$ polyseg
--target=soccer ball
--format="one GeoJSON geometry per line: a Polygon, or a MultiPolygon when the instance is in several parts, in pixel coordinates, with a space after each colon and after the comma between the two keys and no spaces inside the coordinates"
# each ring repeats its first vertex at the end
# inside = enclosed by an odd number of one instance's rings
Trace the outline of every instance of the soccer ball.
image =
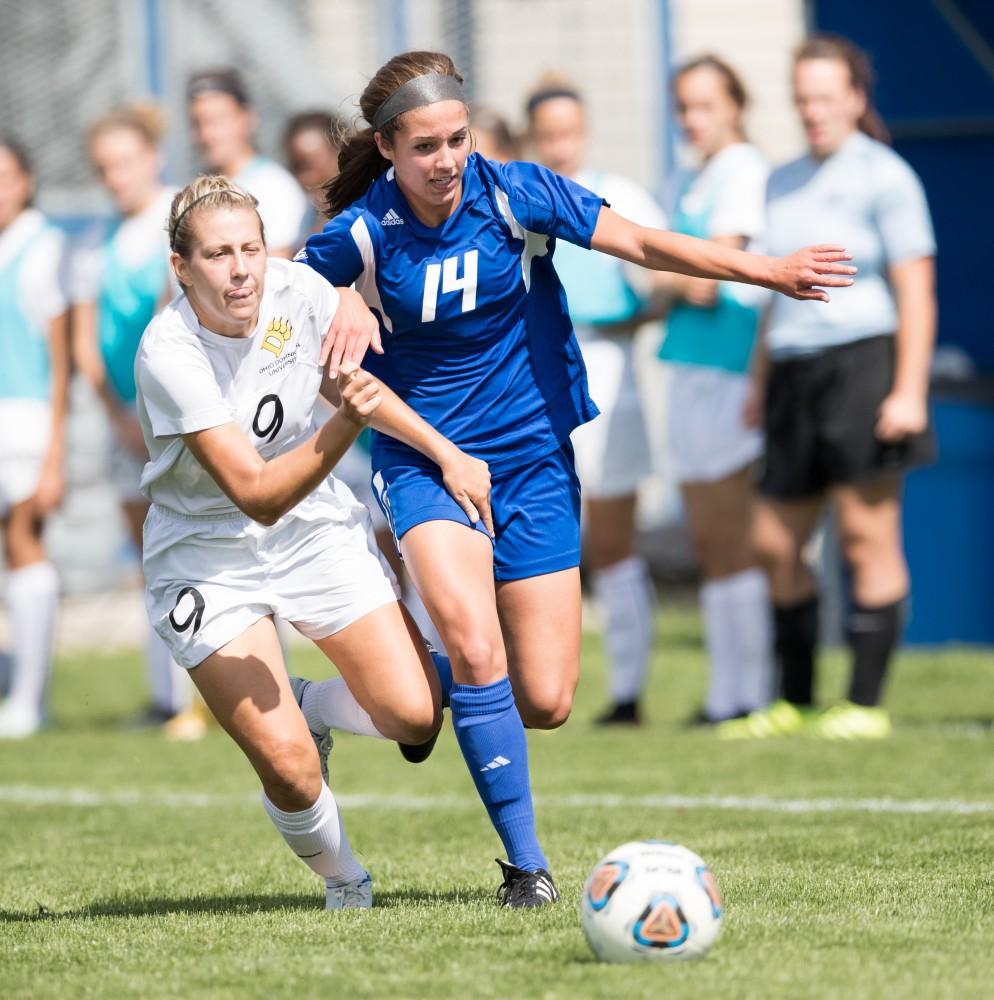
{"type": "Polygon", "coordinates": [[[582,926],[589,945],[601,961],[614,963],[703,957],[716,941],[721,929],[723,908],[717,884],[706,864],[699,856],[683,846],[661,841],[636,841],[622,845],[601,860],[586,880],[580,905],[582,926]]]}

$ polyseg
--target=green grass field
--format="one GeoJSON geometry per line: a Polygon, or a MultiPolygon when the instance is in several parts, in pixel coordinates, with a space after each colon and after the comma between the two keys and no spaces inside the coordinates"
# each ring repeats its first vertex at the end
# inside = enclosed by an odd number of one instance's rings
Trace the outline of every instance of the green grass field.
{"type": "MultiPolygon", "coordinates": [[[[602,704],[602,652],[596,635],[585,638],[583,675],[573,719],[556,734],[530,734],[540,831],[564,897],[560,905],[529,913],[499,911],[493,903],[499,845],[479,805],[448,725],[433,757],[418,768],[404,763],[393,745],[341,736],[332,758],[332,775],[354,846],[374,874],[377,906],[372,912],[323,913],[323,886],[287,850],[262,811],[250,769],[220,730],[195,745],[166,744],[156,733],[121,730],[120,719],[140,706],[143,687],[137,656],[78,655],[57,663],[53,729],[24,743],[0,745],[0,997],[256,996],[525,997],[976,998],[994,994],[994,655],[967,651],[902,654],[889,691],[896,735],[879,745],[827,745],[806,739],[733,746],[683,726],[702,698],[705,668],[696,615],[671,611],[661,618],[646,726],[637,731],[599,733],[589,722],[602,704]],[[683,843],[709,859],[728,905],[723,936],[705,962],[619,967],[598,965],[588,951],[579,928],[576,903],[583,880],[600,855],[625,840],[662,837],[683,843]]],[[[827,701],[843,690],[843,659],[828,655],[821,690],[827,701]]],[[[300,652],[294,666],[309,676],[327,675],[320,657],[300,652]]]]}

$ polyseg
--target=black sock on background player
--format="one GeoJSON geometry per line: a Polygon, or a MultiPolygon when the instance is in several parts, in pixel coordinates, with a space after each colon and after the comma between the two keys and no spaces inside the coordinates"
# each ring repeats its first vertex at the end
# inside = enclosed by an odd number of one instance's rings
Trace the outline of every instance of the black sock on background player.
{"type": "Polygon", "coordinates": [[[846,636],[852,652],[852,675],[848,698],[854,704],[871,707],[879,703],[884,680],[893,651],[898,641],[904,619],[904,599],[876,608],[852,604],[846,623],[846,636]]]}
{"type": "Polygon", "coordinates": [[[781,671],[781,691],[784,699],[798,706],[811,706],[813,701],[814,660],[818,635],[818,622],[819,602],[816,594],[801,603],[774,607],[776,657],[781,671]]]}

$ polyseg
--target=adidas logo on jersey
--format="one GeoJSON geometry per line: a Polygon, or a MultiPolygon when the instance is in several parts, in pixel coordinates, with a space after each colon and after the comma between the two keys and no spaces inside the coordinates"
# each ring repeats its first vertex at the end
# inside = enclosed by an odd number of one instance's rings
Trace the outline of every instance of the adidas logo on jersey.
{"type": "Polygon", "coordinates": [[[394,209],[390,208],[381,220],[381,226],[390,226],[403,225],[404,221],[394,209]]]}
{"type": "Polygon", "coordinates": [[[509,765],[512,762],[503,756],[497,756],[489,763],[480,769],[481,772],[498,769],[498,768],[509,765]]]}

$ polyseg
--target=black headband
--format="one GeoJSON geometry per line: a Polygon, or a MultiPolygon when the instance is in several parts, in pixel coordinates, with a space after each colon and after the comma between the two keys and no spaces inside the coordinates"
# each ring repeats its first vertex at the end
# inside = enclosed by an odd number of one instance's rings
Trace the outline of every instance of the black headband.
{"type": "Polygon", "coordinates": [[[455,100],[465,103],[462,85],[456,77],[446,74],[430,73],[413,78],[401,86],[383,102],[374,115],[371,123],[374,130],[379,131],[391,120],[408,111],[435,103],[447,100],[455,100]]]}
{"type": "Polygon", "coordinates": [[[210,191],[192,200],[178,215],[169,233],[170,239],[170,249],[175,249],[175,239],[180,223],[187,214],[200,203],[213,196],[224,194],[239,196],[251,202],[253,207],[257,210],[258,202],[254,197],[247,192],[239,188],[223,188],[210,191]]]}
{"type": "Polygon", "coordinates": [[[583,102],[578,92],[566,86],[560,87],[551,87],[540,90],[532,95],[526,103],[526,113],[530,116],[538,106],[547,101],[558,98],[569,98],[582,106],[583,102]]]}
{"type": "Polygon", "coordinates": [[[227,74],[210,74],[195,78],[190,83],[188,89],[188,99],[192,100],[204,94],[211,93],[221,93],[232,97],[241,107],[247,107],[251,104],[246,90],[239,80],[227,74]]]}

